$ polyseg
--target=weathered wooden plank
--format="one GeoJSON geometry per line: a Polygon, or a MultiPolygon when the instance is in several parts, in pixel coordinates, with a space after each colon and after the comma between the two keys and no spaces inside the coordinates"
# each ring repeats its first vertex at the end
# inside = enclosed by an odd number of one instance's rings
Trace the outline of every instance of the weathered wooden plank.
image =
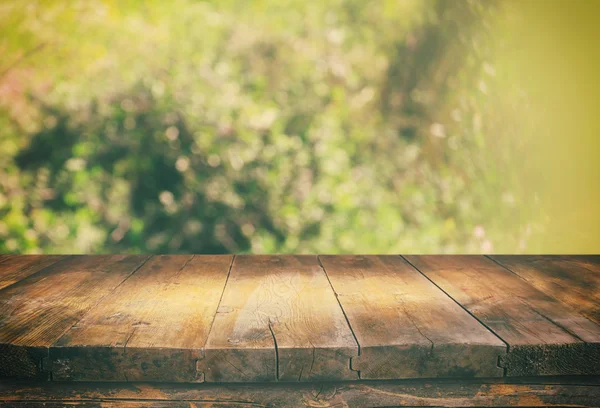
{"type": "Polygon", "coordinates": [[[4,262],[12,257],[16,256],[17,255],[9,254],[0,254],[0,264],[4,262]]]}
{"type": "Polygon", "coordinates": [[[359,371],[361,379],[426,378],[440,377],[491,377],[503,375],[503,369],[498,366],[499,357],[506,353],[506,345],[486,328],[399,256],[319,256],[322,264],[331,282],[360,346],[360,356],[352,359],[352,368],[359,371]]]}
{"type": "Polygon", "coordinates": [[[131,277],[91,310],[49,350],[54,380],[101,381],[164,381],[203,382],[204,373],[197,370],[197,361],[202,359],[204,346],[222,294],[233,257],[229,255],[217,256],[164,255],[154,257],[148,261],[131,277]]]}
{"type": "Polygon", "coordinates": [[[407,406],[442,407],[504,407],[509,406],[532,407],[572,406],[583,407],[597,407],[600,400],[600,387],[596,381],[583,381],[578,383],[554,381],[548,383],[521,381],[513,383],[472,381],[422,381],[392,381],[329,383],[229,384],[165,384],[131,383],[127,384],[81,383],[10,383],[0,386],[0,399],[5,407],[41,406],[48,407],[69,405],[89,407],[213,407],[217,406],[297,407],[403,407],[407,406]]]}
{"type": "Polygon", "coordinates": [[[567,304],[596,323],[600,325],[600,256],[531,256],[527,255],[509,256],[492,256],[491,258],[520,276],[541,291],[567,304]]]}
{"type": "Polygon", "coordinates": [[[0,291],[0,376],[21,377],[36,377],[42,375],[41,358],[47,357],[48,347],[52,344],[82,317],[85,312],[111,291],[132,273],[147,257],[143,256],[103,255],[99,256],[72,256],[57,262],[44,269],[0,291]]]}
{"type": "Polygon", "coordinates": [[[600,327],[564,304],[538,290],[524,280],[484,256],[406,256],[409,261],[448,294],[493,331],[509,345],[509,352],[504,360],[508,375],[535,375],[600,374],[600,327]]]}
{"type": "Polygon", "coordinates": [[[358,347],[326,277],[315,256],[257,256],[236,256],[205,350],[205,358],[202,362],[207,381],[296,381],[357,379],[357,373],[350,370],[350,359],[358,354],[358,347]]]}
{"type": "Polygon", "coordinates": [[[56,255],[4,255],[0,262],[0,290],[17,282],[55,263],[64,258],[64,256],[56,255]]]}

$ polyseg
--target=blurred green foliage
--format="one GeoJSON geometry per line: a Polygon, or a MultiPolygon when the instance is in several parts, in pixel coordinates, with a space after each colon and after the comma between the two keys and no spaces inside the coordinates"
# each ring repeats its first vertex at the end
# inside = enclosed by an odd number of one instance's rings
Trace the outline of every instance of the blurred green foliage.
{"type": "Polygon", "coordinates": [[[535,237],[544,233],[544,220],[531,187],[513,163],[527,160],[528,143],[513,135],[525,129],[511,118],[527,113],[528,98],[494,62],[496,25],[507,16],[496,2],[437,0],[376,1],[340,0],[321,2],[292,0],[220,1],[89,1],[11,1],[0,6],[0,252],[89,253],[117,252],[260,253],[535,252],[542,248],[535,237]]]}

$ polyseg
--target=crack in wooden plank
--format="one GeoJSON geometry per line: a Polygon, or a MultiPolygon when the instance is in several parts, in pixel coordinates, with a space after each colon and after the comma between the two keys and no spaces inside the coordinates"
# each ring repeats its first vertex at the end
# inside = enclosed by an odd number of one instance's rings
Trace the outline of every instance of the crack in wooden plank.
{"type": "Polygon", "coordinates": [[[279,366],[280,362],[279,361],[279,352],[276,338],[272,327],[270,318],[269,317],[268,323],[268,327],[273,339],[275,352],[276,362],[276,378],[278,382],[280,377],[279,372],[280,371],[279,366]]]}
{"type": "Polygon", "coordinates": [[[396,296],[396,298],[402,305],[402,311],[407,318],[412,324],[419,334],[431,343],[431,351],[433,351],[434,347],[434,343],[427,335],[422,332],[420,328],[416,323],[411,315],[406,308],[406,304],[404,300],[401,296],[396,296]]]}

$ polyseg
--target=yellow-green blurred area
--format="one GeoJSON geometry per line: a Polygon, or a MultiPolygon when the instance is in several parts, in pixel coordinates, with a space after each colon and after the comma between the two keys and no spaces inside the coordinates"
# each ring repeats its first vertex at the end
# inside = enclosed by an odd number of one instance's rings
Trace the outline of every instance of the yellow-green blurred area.
{"type": "Polygon", "coordinates": [[[153,252],[162,253],[600,253],[600,33],[598,1],[337,0],[327,1],[275,0],[165,1],[2,1],[0,12],[0,252],[57,253],[153,252]]]}

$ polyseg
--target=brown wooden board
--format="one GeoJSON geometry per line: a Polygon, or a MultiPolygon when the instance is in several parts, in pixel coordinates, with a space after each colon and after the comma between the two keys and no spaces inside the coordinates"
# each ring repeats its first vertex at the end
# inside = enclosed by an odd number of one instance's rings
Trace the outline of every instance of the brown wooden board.
{"type": "Polygon", "coordinates": [[[23,255],[9,254],[0,254],[0,263],[2,263],[12,258],[16,257],[20,257],[23,255]]]}
{"type": "Polygon", "coordinates": [[[50,371],[56,380],[195,382],[322,381],[398,378],[501,376],[497,360],[510,376],[535,375],[600,375],[600,327],[597,323],[599,256],[494,256],[408,256],[409,264],[399,256],[322,256],[323,270],[316,256],[238,256],[232,264],[232,256],[123,256],[71,256],[62,257],[0,255],[0,282],[9,282],[0,289],[0,377],[46,378],[50,371]]]}
{"type": "Polygon", "coordinates": [[[512,256],[505,255],[490,257],[521,277],[541,291],[567,304],[596,323],[600,325],[600,256],[530,256],[526,255],[512,256]]]}
{"type": "Polygon", "coordinates": [[[176,255],[170,256],[165,255],[152,257],[134,275],[101,301],[61,338],[50,350],[50,361],[54,380],[102,381],[145,381],[204,382],[204,373],[197,370],[198,363],[203,357],[202,349],[205,343],[225,285],[233,257],[229,255],[176,255]]]}
{"type": "Polygon", "coordinates": [[[147,256],[101,255],[99,256],[71,256],[57,262],[0,291],[0,376],[21,377],[38,377],[44,375],[44,368],[41,361],[48,354],[48,348],[70,328],[93,306],[136,270],[145,260],[147,256]]]}
{"type": "Polygon", "coordinates": [[[571,380],[562,378],[542,382],[532,379],[517,382],[469,380],[454,381],[428,380],[325,383],[233,384],[168,384],[130,383],[126,384],[84,383],[12,383],[0,384],[0,399],[2,407],[57,407],[68,406],[91,407],[181,407],[189,408],[210,407],[414,407],[505,407],[509,406],[528,407],[597,407],[600,400],[600,386],[597,379],[571,380]]]}
{"type": "Polygon", "coordinates": [[[236,256],[230,275],[205,348],[205,359],[201,361],[207,381],[282,381],[341,380],[358,379],[357,372],[350,370],[350,359],[358,354],[358,347],[325,275],[315,256],[236,256]]]}
{"type": "Polygon", "coordinates": [[[0,261],[0,290],[13,284],[55,263],[64,258],[64,256],[56,255],[3,255],[0,261]]]}
{"type": "Polygon", "coordinates": [[[506,353],[506,345],[486,328],[399,256],[350,256],[320,256],[321,261],[360,345],[360,356],[352,359],[352,368],[359,371],[361,379],[426,378],[440,377],[491,377],[503,375],[503,369],[498,366],[499,357],[506,353]]]}
{"type": "Polygon", "coordinates": [[[529,375],[547,375],[600,374],[600,327],[561,302],[545,294],[492,260],[482,256],[406,256],[410,262],[450,296],[481,321],[509,345],[509,351],[504,362],[508,376],[529,375]]]}

